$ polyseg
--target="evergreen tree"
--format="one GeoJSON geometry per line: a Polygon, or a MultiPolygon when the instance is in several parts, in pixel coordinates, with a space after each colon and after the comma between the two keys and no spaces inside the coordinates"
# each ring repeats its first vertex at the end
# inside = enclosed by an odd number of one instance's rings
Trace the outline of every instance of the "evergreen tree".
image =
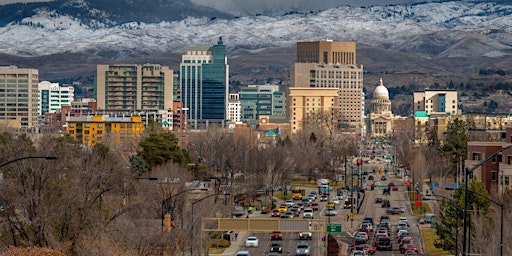
{"type": "MultiPolygon", "coordinates": [[[[459,236],[459,249],[460,245],[463,221],[464,197],[464,190],[456,190],[452,196],[452,201],[444,198],[440,206],[439,216],[440,222],[436,223],[436,227],[435,227],[438,238],[434,243],[435,247],[455,253],[456,237],[459,236]]],[[[475,179],[472,179],[468,188],[469,193],[468,196],[468,214],[483,214],[479,212],[486,212],[490,206],[490,202],[483,196],[487,196],[487,192],[483,183],[475,179]]],[[[468,229],[473,229],[471,222],[467,220],[468,229]]]]}
{"type": "Polygon", "coordinates": [[[467,155],[467,144],[469,140],[468,126],[467,122],[459,118],[455,118],[454,120],[448,123],[447,131],[445,133],[445,140],[441,148],[442,152],[446,155],[450,157],[451,166],[450,170],[455,171],[457,164],[460,159],[465,160],[467,155]]]}
{"type": "Polygon", "coordinates": [[[181,164],[187,164],[189,161],[189,155],[185,150],[180,148],[178,144],[178,140],[173,133],[150,133],[146,138],[142,140],[139,144],[142,148],[142,150],[138,152],[138,156],[142,157],[147,165],[150,169],[154,167],[165,163],[171,161],[181,164]]]}

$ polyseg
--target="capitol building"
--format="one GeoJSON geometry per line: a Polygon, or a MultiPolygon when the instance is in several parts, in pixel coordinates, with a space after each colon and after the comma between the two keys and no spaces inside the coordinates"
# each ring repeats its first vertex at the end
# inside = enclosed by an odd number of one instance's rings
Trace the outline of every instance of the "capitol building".
{"type": "Polygon", "coordinates": [[[389,94],[388,89],[384,85],[381,77],[379,86],[377,86],[373,92],[373,98],[371,101],[371,108],[369,117],[368,122],[368,133],[371,138],[386,137],[392,135],[393,115],[391,109],[391,102],[389,98],[389,94]]]}

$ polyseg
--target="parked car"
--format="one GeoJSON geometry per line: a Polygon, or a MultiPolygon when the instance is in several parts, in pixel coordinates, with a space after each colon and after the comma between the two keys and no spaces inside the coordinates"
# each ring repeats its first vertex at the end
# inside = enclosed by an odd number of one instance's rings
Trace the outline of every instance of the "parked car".
{"type": "Polygon", "coordinates": [[[259,245],[259,240],[258,238],[253,236],[249,236],[246,240],[245,243],[245,247],[258,247],[259,245]]]}

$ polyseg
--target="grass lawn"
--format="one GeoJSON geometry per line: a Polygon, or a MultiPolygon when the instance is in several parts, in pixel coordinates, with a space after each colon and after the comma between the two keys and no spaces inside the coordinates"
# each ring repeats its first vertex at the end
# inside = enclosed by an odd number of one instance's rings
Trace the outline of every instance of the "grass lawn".
{"type": "Polygon", "coordinates": [[[435,255],[451,255],[450,252],[439,249],[434,246],[434,242],[437,238],[437,236],[435,232],[435,229],[427,228],[422,228],[421,230],[425,245],[425,249],[428,254],[435,255]]]}

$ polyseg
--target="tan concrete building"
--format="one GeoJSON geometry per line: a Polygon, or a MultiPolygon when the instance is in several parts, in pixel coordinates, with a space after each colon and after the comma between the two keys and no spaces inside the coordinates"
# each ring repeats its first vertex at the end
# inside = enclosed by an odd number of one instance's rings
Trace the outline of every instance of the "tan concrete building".
{"type": "Polygon", "coordinates": [[[422,91],[413,91],[413,100],[414,112],[419,111],[425,111],[428,115],[433,114],[446,113],[452,115],[460,115],[460,110],[458,107],[458,94],[457,90],[443,89],[426,89],[422,91]]]}
{"type": "Polygon", "coordinates": [[[364,125],[364,104],[363,81],[363,66],[356,64],[356,42],[338,42],[328,40],[316,42],[297,42],[297,62],[288,71],[288,88],[336,88],[338,91],[337,108],[339,118],[338,122],[349,127],[363,129],[364,125]]]}
{"type": "Polygon", "coordinates": [[[168,67],[157,64],[147,64],[143,65],[129,64],[121,64],[117,65],[97,65],[97,71],[96,92],[97,108],[99,111],[106,110],[110,111],[161,110],[168,110],[172,108],[173,100],[173,71],[168,67]]]}
{"type": "Polygon", "coordinates": [[[297,42],[297,63],[311,63],[334,64],[339,64],[356,65],[356,42],[340,42],[329,40],[323,40],[325,41],[309,42],[297,42]]]}
{"type": "Polygon", "coordinates": [[[336,88],[338,91],[338,108],[341,114],[341,122],[349,124],[351,126],[359,127],[363,122],[363,68],[355,65],[341,65],[327,64],[305,63],[296,63],[290,70],[290,88],[336,88]]]}
{"type": "MultiPolygon", "coordinates": [[[[319,118],[325,117],[326,119],[332,115],[337,115],[337,107],[338,89],[334,88],[290,88],[289,93],[290,104],[289,107],[291,130],[292,134],[301,129],[308,122],[316,120],[319,118]]],[[[330,117],[329,120],[333,120],[330,117]]]]}
{"type": "Polygon", "coordinates": [[[22,129],[31,129],[36,127],[38,123],[38,90],[39,78],[37,69],[19,68],[16,66],[5,66],[0,68],[0,120],[4,120],[8,123],[22,129]]]}

